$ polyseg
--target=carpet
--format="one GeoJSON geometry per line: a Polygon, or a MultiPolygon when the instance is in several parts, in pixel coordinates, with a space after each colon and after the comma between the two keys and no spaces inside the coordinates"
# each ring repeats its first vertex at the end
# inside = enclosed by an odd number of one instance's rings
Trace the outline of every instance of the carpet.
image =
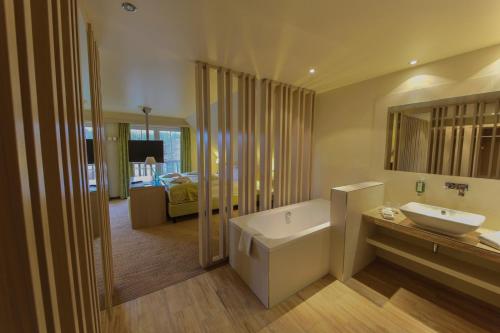
{"type": "Polygon", "coordinates": [[[199,264],[198,239],[198,221],[196,216],[174,223],[167,223],[163,225],[136,230],[132,230],[128,212],[128,200],[112,200],[110,204],[110,212],[114,278],[114,287],[113,304],[117,305],[195,276],[205,271],[199,264]]]}

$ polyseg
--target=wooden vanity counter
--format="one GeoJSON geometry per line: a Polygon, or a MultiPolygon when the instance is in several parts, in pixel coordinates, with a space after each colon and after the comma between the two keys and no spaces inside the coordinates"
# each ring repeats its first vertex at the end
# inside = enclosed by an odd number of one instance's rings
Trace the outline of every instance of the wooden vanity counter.
{"type": "Polygon", "coordinates": [[[488,233],[494,230],[480,228],[461,237],[453,237],[425,230],[417,226],[401,212],[398,210],[393,220],[384,219],[380,212],[383,207],[378,207],[363,214],[363,221],[374,224],[378,226],[396,231],[404,234],[435,243],[442,246],[473,254],[488,260],[500,263],[500,251],[484,244],[480,243],[478,236],[483,233],[488,233]]]}

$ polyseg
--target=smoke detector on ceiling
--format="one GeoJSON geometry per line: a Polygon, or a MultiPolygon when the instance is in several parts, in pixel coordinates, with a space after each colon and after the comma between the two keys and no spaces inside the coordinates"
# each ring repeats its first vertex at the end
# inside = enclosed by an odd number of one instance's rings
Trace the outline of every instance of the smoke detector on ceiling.
{"type": "Polygon", "coordinates": [[[124,10],[128,12],[135,12],[137,9],[137,7],[133,4],[129,2],[123,2],[122,5],[121,5],[124,10]]]}

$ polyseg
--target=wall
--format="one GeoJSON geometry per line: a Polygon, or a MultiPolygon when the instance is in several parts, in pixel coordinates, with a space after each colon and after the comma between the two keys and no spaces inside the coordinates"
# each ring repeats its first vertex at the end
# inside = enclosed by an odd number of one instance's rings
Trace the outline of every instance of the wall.
{"type": "Polygon", "coordinates": [[[105,123],[105,135],[106,139],[105,144],[106,154],[107,170],[108,176],[109,194],[110,198],[115,198],[120,196],[119,164],[118,139],[118,123],[105,123]]]}
{"type": "Polygon", "coordinates": [[[500,46],[494,46],[403,71],[394,73],[330,91],[317,95],[317,103],[314,126],[312,187],[313,197],[329,198],[330,188],[367,180],[377,180],[386,183],[385,200],[402,204],[411,201],[424,202],[484,214],[487,218],[484,227],[500,230],[500,208],[498,204],[500,196],[500,180],[492,180],[455,177],[384,170],[385,136],[388,106],[399,105],[500,90],[500,46]],[[464,197],[458,197],[457,192],[443,189],[444,182],[448,180],[469,183],[470,189],[464,197]],[[414,191],[415,181],[422,178],[427,182],[426,193],[419,198],[414,191]]]}
{"type": "Polygon", "coordinates": [[[192,171],[196,171],[198,170],[197,163],[197,153],[196,132],[196,113],[192,113],[190,116],[185,119],[188,124],[189,124],[191,137],[191,153],[192,171]]]}

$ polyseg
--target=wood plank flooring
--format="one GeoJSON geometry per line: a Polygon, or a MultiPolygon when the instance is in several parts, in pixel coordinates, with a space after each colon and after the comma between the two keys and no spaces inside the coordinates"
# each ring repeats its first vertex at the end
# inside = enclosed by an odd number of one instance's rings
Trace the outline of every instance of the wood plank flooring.
{"type": "Polygon", "coordinates": [[[266,310],[228,264],[180,283],[114,307],[109,318],[104,312],[102,319],[104,332],[468,332],[500,332],[500,311],[481,302],[457,293],[417,275],[382,261],[377,260],[345,284],[328,276],[307,287],[272,309],[266,310]]]}

